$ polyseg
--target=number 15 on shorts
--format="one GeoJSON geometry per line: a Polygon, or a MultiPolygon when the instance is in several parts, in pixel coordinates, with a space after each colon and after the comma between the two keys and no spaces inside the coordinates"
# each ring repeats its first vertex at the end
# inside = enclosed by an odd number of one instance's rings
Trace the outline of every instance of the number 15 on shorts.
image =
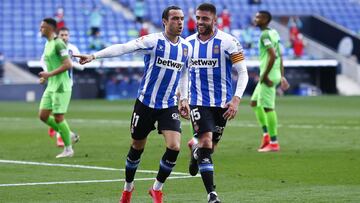
{"type": "Polygon", "coordinates": [[[196,121],[200,120],[201,116],[198,110],[198,108],[193,108],[195,109],[192,109],[190,113],[191,115],[191,119],[194,121],[196,121]]]}

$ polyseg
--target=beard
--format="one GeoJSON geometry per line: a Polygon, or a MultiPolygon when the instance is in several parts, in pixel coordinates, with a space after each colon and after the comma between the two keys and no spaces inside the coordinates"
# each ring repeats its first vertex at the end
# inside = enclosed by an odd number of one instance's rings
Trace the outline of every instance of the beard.
{"type": "Polygon", "coordinates": [[[203,31],[201,32],[200,33],[201,27],[200,29],[198,24],[197,28],[198,32],[202,35],[207,35],[211,34],[213,30],[212,26],[203,24],[204,25],[200,25],[203,27],[203,31]]]}

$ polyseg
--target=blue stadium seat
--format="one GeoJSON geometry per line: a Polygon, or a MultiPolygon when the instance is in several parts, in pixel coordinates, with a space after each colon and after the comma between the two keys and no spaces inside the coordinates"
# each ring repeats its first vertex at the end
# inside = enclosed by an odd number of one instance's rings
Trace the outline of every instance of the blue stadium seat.
{"type": "MultiPolygon", "coordinates": [[[[43,51],[43,40],[39,38],[38,33],[40,22],[44,17],[53,17],[58,6],[63,6],[65,13],[65,20],[66,26],[70,28],[72,35],[74,44],[78,46],[81,52],[87,52],[88,42],[89,42],[87,32],[89,28],[88,16],[84,15],[83,10],[83,5],[76,0],[57,1],[43,0],[30,0],[24,1],[2,0],[0,7],[0,22],[7,22],[5,23],[0,23],[1,38],[7,40],[0,40],[0,46],[10,60],[14,57],[18,59],[29,60],[39,59],[43,51]],[[25,37],[29,39],[26,42],[18,40],[25,37]]],[[[102,27],[103,32],[106,33],[111,29],[111,35],[107,33],[107,36],[119,35],[120,29],[125,29],[128,27],[134,29],[138,29],[139,28],[134,21],[126,20],[122,14],[114,11],[110,8],[103,5],[102,4],[101,0],[93,0],[91,1],[86,1],[86,5],[101,5],[106,14],[103,18],[104,23],[109,22],[102,27]]],[[[126,39],[130,39],[126,32],[123,38],[126,39]]],[[[123,0],[123,2],[132,2],[129,0],[123,0]]]]}
{"type": "MultiPolygon", "coordinates": [[[[89,37],[87,34],[89,27],[89,20],[83,11],[83,4],[90,5],[102,5],[102,8],[106,14],[103,18],[102,34],[105,38],[118,37],[120,43],[134,38],[128,30],[139,30],[141,25],[131,20],[127,20],[121,13],[114,12],[110,7],[103,5],[101,0],[82,1],[74,0],[64,0],[60,1],[50,0],[29,0],[25,1],[13,0],[2,0],[0,6],[0,47],[7,52],[6,56],[21,58],[25,60],[32,59],[38,59],[43,51],[43,40],[39,39],[38,32],[41,19],[53,16],[58,6],[63,6],[65,11],[65,20],[66,24],[71,30],[74,44],[78,45],[81,52],[86,52],[88,47],[89,37]],[[27,43],[17,40],[24,37],[28,39],[27,43]],[[24,46],[23,49],[12,46],[24,46]]],[[[299,0],[295,1],[281,0],[262,1],[262,5],[249,5],[247,0],[212,0],[218,7],[219,12],[226,6],[230,11],[233,19],[232,28],[238,29],[246,26],[254,13],[260,9],[268,10],[277,15],[296,15],[319,14],[355,32],[360,32],[360,5],[354,1],[336,0],[332,0],[330,4],[328,0],[299,0]]],[[[162,27],[161,16],[162,10],[167,6],[171,4],[177,5],[183,8],[186,16],[189,7],[194,8],[204,0],[171,0],[167,1],[159,0],[145,0],[147,11],[147,18],[151,20],[157,27],[162,27]]],[[[136,2],[132,0],[119,0],[117,1],[132,10],[136,2]]],[[[255,57],[256,50],[250,49],[245,52],[255,57]]],[[[255,43],[259,36],[259,32],[254,32],[253,39],[255,43]]],[[[287,52],[285,53],[290,55],[292,54],[287,52]]]]}

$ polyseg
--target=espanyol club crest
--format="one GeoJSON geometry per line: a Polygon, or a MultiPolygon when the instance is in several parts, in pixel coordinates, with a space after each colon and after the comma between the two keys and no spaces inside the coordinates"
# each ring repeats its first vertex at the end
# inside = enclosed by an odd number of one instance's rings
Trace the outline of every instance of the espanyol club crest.
{"type": "Polygon", "coordinates": [[[186,48],[183,49],[183,54],[184,56],[188,55],[188,49],[186,48]]]}
{"type": "Polygon", "coordinates": [[[215,45],[213,51],[214,54],[219,54],[220,50],[219,45],[215,45]]]}

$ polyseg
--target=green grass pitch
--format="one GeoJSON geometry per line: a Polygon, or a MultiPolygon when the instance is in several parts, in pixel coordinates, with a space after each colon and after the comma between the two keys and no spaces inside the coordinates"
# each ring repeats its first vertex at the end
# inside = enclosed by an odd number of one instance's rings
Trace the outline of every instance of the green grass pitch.
{"type": "MultiPolygon", "coordinates": [[[[229,122],[218,148],[213,157],[215,165],[215,180],[219,197],[224,203],[256,202],[360,202],[360,97],[320,96],[322,97],[278,97],[277,110],[279,121],[279,139],[282,152],[261,154],[255,151],[260,143],[261,131],[256,122],[254,114],[248,104],[250,99],[245,98],[242,102],[236,119],[229,122]]],[[[124,172],[120,170],[105,170],[109,168],[123,169],[130,141],[129,122],[134,101],[119,101],[113,102],[98,100],[71,101],[67,118],[72,130],[81,135],[81,142],[75,145],[75,157],[68,159],[54,159],[61,150],[55,146],[55,140],[47,136],[47,127],[37,119],[38,103],[12,102],[0,102],[0,202],[118,202],[123,185],[124,172]],[[104,167],[104,170],[100,169],[37,165],[28,165],[8,162],[9,160],[29,162],[104,167]],[[34,185],[13,186],[12,184],[34,183],[34,185]],[[110,182],[100,182],[106,180],[110,182]]],[[[171,203],[198,202],[206,202],[206,194],[200,177],[188,178],[180,174],[178,179],[169,179],[164,186],[165,202],[171,203]]],[[[163,138],[154,132],[149,135],[148,142],[139,169],[157,171],[160,158],[165,150],[163,138]]],[[[154,178],[156,173],[136,173],[135,191],[133,195],[133,203],[152,202],[147,191],[154,182],[148,178],[154,178]]],[[[189,122],[183,121],[182,149],[174,171],[187,173],[189,153],[186,143],[190,137],[189,122]]]]}

